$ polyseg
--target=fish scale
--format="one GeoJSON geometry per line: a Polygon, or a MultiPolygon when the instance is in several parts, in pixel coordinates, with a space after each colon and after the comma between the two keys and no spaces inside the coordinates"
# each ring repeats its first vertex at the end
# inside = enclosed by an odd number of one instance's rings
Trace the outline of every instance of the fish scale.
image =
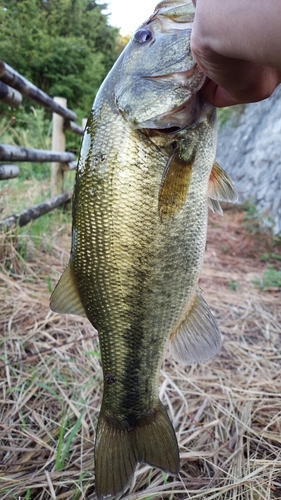
{"type": "Polygon", "coordinates": [[[203,261],[206,239],[208,206],[220,212],[219,199],[234,201],[237,197],[232,182],[224,171],[215,163],[216,135],[216,111],[196,94],[203,82],[189,49],[190,25],[191,2],[186,2],[187,12],[180,1],[177,15],[177,0],[159,3],[155,14],[140,28],[150,35],[133,37],[104,82],[96,98],[84,135],[76,175],[73,203],[72,245],[69,264],[51,297],[51,307],[54,311],[86,315],[98,331],[104,380],[104,388],[95,444],[96,486],[98,499],[120,498],[126,488],[138,462],[144,462],[173,474],[179,472],[179,452],[173,427],[158,397],[158,377],[167,342],[170,340],[171,351],[176,359],[184,364],[205,361],[218,352],[220,345],[220,335],[215,321],[198,288],[198,280],[203,261]],[[147,78],[146,57],[138,43],[144,39],[148,39],[159,59],[149,66],[158,68],[157,81],[150,85],[147,78]],[[178,29],[178,52],[174,27],[183,15],[185,20],[178,29]],[[172,49],[167,56],[166,51],[171,37],[172,49]],[[177,95],[176,99],[171,99],[172,88],[177,95]],[[167,22],[172,5],[171,21],[167,22]],[[160,20],[165,14],[165,24],[160,20]]]}

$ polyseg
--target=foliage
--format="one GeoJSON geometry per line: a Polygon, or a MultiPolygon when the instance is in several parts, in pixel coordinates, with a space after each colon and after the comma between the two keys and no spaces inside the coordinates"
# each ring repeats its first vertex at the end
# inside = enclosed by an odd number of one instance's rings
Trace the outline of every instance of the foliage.
{"type": "Polygon", "coordinates": [[[263,214],[259,212],[256,205],[252,199],[240,204],[240,208],[244,213],[244,218],[246,225],[247,232],[250,234],[260,234],[262,237],[266,234],[274,239],[273,233],[274,235],[274,221],[269,217],[265,213],[263,214]]]}
{"type": "Polygon", "coordinates": [[[225,125],[227,124],[234,128],[236,128],[239,124],[240,119],[243,114],[245,110],[245,105],[234,105],[236,106],[232,106],[218,109],[218,119],[219,127],[221,128],[225,125]]]}
{"type": "Polygon", "coordinates": [[[41,89],[52,96],[61,96],[66,97],[70,108],[83,110],[83,116],[91,108],[92,102],[101,83],[118,55],[117,41],[118,30],[108,25],[106,16],[102,11],[106,8],[106,4],[101,5],[92,0],[0,0],[0,28],[1,32],[0,45],[1,58],[20,73],[41,89]]]}
{"type": "MultiPolygon", "coordinates": [[[[16,120],[13,116],[10,120],[3,118],[0,124],[0,142],[4,144],[8,144],[17,146],[47,150],[51,150],[51,119],[47,120],[43,109],[31,107],[29,113],[25,112],[19,113],[16,120]]],[[[24,162],[20,164],[20,171],[19,180],[21,181],[35,176],[38,180],[50,177],[50,163],[34,163],[24,162]]]]}
{"type": "Polygon", "coordinates": [[[271,266],[269,265],[265,270],[261,279],[254,280],[254,284],[258,286],[262,289],[269,288],[280,288],[281,290],[281,268],[277,269],[275,269],[271,266]]]}
{"type": "Polygon", "coordinates": [[[237,290],[239,286],[239,281],[229,280],[228,283],[228,287],[229,285],[230,290],[234,291],[238,291],[237,290]]]}
{"type": "Polygon", "coordinates": [[[266,252],[261,255],[261,261],[276,261],[281,261],[281,253],[280,255],[273,252],[266,252]]]}
{"type": "Polygon", "coordinates": [[[218,121],[220,126],[222,126],[226,124],[230,119],[232,115],[233,109],[233,107],[224,107],[226,108],[222,108],[218,109],[218,121]]]}

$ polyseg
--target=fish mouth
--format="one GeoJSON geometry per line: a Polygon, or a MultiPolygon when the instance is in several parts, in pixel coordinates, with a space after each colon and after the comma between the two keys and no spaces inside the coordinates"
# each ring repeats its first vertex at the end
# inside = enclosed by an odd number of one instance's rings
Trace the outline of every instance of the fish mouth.
{"type": "Polygon", "coordinates": [[[197,114],[197,96],[205,81],[205,76],[196,64],[193,67],[185,71],[161,75],[145,76],[144,79],[149,82],[159,85],[159,95],[163,93],[163,86],[167,88],[166,98],[167,100],[167,105],[163,105],[163,112],[155,115],[148,113],[144,113],[149,116],[143,120],[138,121],[135,117],[131,119],[130,106],[123,108],[119,107],[120,111],[135,129],[154,129],[166,134],[172,134],[185,128],[193,123],[197,114]]]}
{"type": "Polygon", "coordinates": [[[138,125],[138,129],[142,131],[146,135],[152,138],[169,136],[172,138],[182,131],[195,126],[204,121],[211,112],[212,114],[213,106],[206,101],[200,94],[194,94],[187,102],[172,111],[155,118],[153,121],[144,122],[138,125]]]}
{"type": "Polygon", "coordinates": [[[142,122],[137,125],[137,129],[152,129],[167,134],[175,133],[185,128],[189,125],[194,121],[194,115],[196,115],[197,101],[196,94],[191,94],[189,98],[182,104],[164,113],[142,122]]]}

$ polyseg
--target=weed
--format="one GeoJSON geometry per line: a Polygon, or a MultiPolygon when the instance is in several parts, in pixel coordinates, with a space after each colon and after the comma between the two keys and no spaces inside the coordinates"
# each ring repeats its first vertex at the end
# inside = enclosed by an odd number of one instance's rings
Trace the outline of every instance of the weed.
{"type": "Polygon", "coordinates": [[[65,437],[67,433],[66,431],[67,427],[68,419],[63,422],[60,428],[59,441],[58,439],[57,453],[55,463],[55,470],[57,471],[63,469],[65,462],[71,446],[71,444],[77,432],[81,425],[81,422],[83,417],[83,413],[81,413],[80,417],[79,417],[68,436],[68,437],[63,450],[63,442],[65,437]]]}
{"type": "Polygon", "coordinates": [[[166,473],[163,471],[161,471],[162,476],[163,484],[167,484],[168,480],[168,476],[167,473],[166,473]]]}
{"type": "Polygon", "coordinates": [[[238,288],[240,283],[238,282],[240,281],[236,281],[230,280],[228,281],[228,285],[230,289],[230,290],[235,291],[237,291],[238,288]]]}
{"type": "Polygon", "coordinates": [[[31,496],[31,490],[29,487],[28,489],[25,496],[25,500],[30,500],[31,496]]]}
{"type": "Polygon", "coordinates": [[[281,288],[281,267],[277,270],[271,267],[271,266],[267,266],[269,267],[264,271],[263,277],[260,279],[255,279],[253,283],[257,286],[262,289],[269,288],[281,288]]]}
{"type": "Polygon", "coordinates": [[[59,438],[58,440],[56,457],[55,464],[55,471],[61,470],[63,468],[63,464],[61,458],[61,456],[63,444],[64,435],[66,430],[67,425],[67,421],[66,419],[61,423],[60,428],[59,438]]]}
{"type": "Polygon", "coordinates": [[[39,387],[44,389],[48,392],[56,399],[59,401],[60,400],[59,396],[58,396],[53,388],[42,382],[38,382],[35,384],[39,387]]]}
{"type": "Polygon", "coordinates": [[[77,481],[77,487],[76,491],[73,496],[72,500],[79,500],[82,498],[81,495],[81,491],[83,491],[83,486],[86,490],[87,488],[87,487],[91,482],[89,478],[87,481],[87,475],[89,475],[85,472],[81,472],[81,473],[77,481]]]}
{"type": "Polygon", "coordinates": [[[102,359],[101,358],[100,352],[92,350],[90,351],[84,351],[84,354],[87,356],[92,356],[92,355],[98,358],[98,359],[102,359]]]}
{"type": "Polygon", "coordinates": [[[281,261],[281,254],[278,254],[270,252],[265,252],[267,253],[263,253],[260,258],[262,259],[260,260],[264,262],[272,260],[275,261],[281,261]]]}
{"type": "Polygon", "coordinates": [[[245,227],[247,231],[250,235],[266,235],[269,237],[273,237],[274,221],[269,217],[265,213],[263,214],[258,211],[256,206],[252,200],[249,200],[240,205],[240,209],[244,212],[244,219],[246,223],[245,227]]]}
{"type": "MultiPolygon", "coordinates": [[[[0,135],[2,143],[18,146],[47,150],[51,150],[51,120],[46,118],[46,115],[43,109],[31,107],[31,113],[21,113],[16,120],[11,119],[10,121],[6,122],[2,121],[0,127],[0,135]]],[[[50,167],[48,163],[37,163],[25,162],[21,164],[19,178],[21,181],[35,177],[42,180],[50,175],[50,167]]]]}
{"type": "Polygon", "coordinates": [[[46,276],[45,278],[45,282],[46,282],[49,293],[52,293],[53,289],[53,286],[50,276],[46,276]]]}
{"type": "Polygon", "coordinates": [[[220,127],[221,127],[227,123],[231,117],[232,115],[233,110],[232,107],[226,107],[218,110],[218,122],[220,127]]]}
{"type": "Polygon", "coordinates": [[[21,423],[21,428],[24,430],[28,429],[27,428],[27,424],[25,416],[23,412],[21,411],[19,411],[19,415],[21,423]]]}
{"type": "Polygon", "coordinates": [[[228,245],[222,245],[221,250],[223,253],[228,253],[229,252],[229,248],[228,245]]]}
{"type": "Polygon", "coordinates": [[[230,126],[234,128],[238,126],[241,117],[245,109],[245,105],[238,105],[236,106],[228,107],[219,109],[218,112],[218,119],[219,127],[222,128],[226,123],[230,125],[230,126]]]}

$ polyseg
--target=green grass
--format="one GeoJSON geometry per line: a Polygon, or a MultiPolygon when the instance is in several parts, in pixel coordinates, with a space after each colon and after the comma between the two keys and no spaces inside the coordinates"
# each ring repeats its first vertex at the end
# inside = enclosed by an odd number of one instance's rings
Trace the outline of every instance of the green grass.
{"type": "Polygon", "coordinates": [[[273,252],[266,252],[261,255],[261,261],[265,262],[268,261],[281,261],[281,254],[277,254],[273,252]]]}
{"type": "MultiPolygon", "coordinates": [[[[17,110],[16,116],[9,118],[3,118],[0,121],[0,143],[37,149],[47,150],[51,150],[52,118],[51,114],[42,108],[32,106],[29,112],[22,110],[17,110]]],[[[19,162],[20,173],[18,178],[22,181],[31,179],[35,177],[40,180],[48,178],[50,174],[50,167],[49,163],[23,162],[19,162]]],[[[66,130],[66,150],[78,155],[81,142],[81,137],[66,130]]]]}
{"type": "Polygon", "coordinates": [[[226,108],[222,108],[218,109],[218,122],[220,126],[222,126],[226,124],[229,120],[231,117],[233,112],[233,108],[231,107],[224,107],[226,108]]]}
{"type": "MultiPolygon", "coordinates": [[[[0,185],[0,221],[12,215],[18,214],[32,206],[41,203],[51,196],[50,190],[51,186],[50,175],[51,177],[51,163],[46,163],[18,162],[20,173],[18,178],[2,181],[0,185]]],[[[17,118],[11,119],[3,118],[0,122],[0,142],[6,144],[21,146],[28,148],[44,149],[51,150],[51,115],[40,108],[31,107],[29,113],[22,111],[16,113],[17,118]]],[[[35,242],[39,242],[45,234],[50,234],[54,225],[54,219],[58,219],[58,224],[70,220],[71,216],[69,212],[65,212],[62,208],[56,210],[41,217],[22,229],[17,230],[17,235],[23,235],[28,234],[35,242]]],[[[72,192],[74,184],[75,172],[65,172],[64,179],[64,191],[72,192]]],[[[77,136],[78,142],[76,145],[72,144],[73,148],[69,149],[69,143],[72,137],[68,135],[67,149],[78,153],[81,138],[77,136]]],[[[22,239],[18,247],[20,253],[25,260],[26,257],[25,243],[22,239]]]]}
{"type": "Polygon", "coordinates": [[[219,127],[222,128],[225,124],[229,124],[230,126],[234,128],[238,126],[241,117],[245,109],[245,105],[235,105],[237,106],[232,106],[218,109],[218,119],[219,127]]]}
{"type": "Polygon", "coordinates": [[[31,490],[29,487],[28,489],[25,496],[25,500],[30,500],[31,498],[31,490]]]}
{"type": "Polygon", "coordinates": [[[68,433],[69,431],[67,431],[68,419],[65,419],[62,423],[60,427],[60,432],[58,441],[56,458],[55,463],[55,469],[56,471],[64,469],[65,462],[70,450],[72,442],[81,425],[81,423],[83,416],[82,412],[80,416],[77,420],[75,424],[71,430],[69,434],[68,433]],[[68,434],[66,441],[65,439],[68,434]]]}
{"type": "MultiPolygon", "coordinates": [[[[30,107],[30,113],[25,112],[17,113],[17,118],[9,120],[3,118],[0,124],[0,140],[2,144],[7,144],[17,146],[21,146],[27,148],[31,148],[47,150],[51,150],[51,128],[52,126],[50,113],[47,115],[43,108],[30,107]]],[[[35,176],[38,179],[46,179],[49,175],[49,164],[43,163],[24,162],[20,164],[20,169],[19,180],[26,180],[35,176]]]]}
{"type": "Polygon", "coordinates": [[[230,280],[229,282],[228,280],[228,285],[230,289],[230,290],[235,291],[237,291],[238,288],[240,283],[238,282],[240,281],[236,281],[230,280]]]}
{"type": "Polygon", "coordinates": [[[275,269],[270,266],[268,266],[268,268],[264,271],[263,276],[259,279],[254,280],[254,284],[260,288],[262,289],[269,288],[277,288],[281,289],[281,266],[279,269],[275,269]]]}

